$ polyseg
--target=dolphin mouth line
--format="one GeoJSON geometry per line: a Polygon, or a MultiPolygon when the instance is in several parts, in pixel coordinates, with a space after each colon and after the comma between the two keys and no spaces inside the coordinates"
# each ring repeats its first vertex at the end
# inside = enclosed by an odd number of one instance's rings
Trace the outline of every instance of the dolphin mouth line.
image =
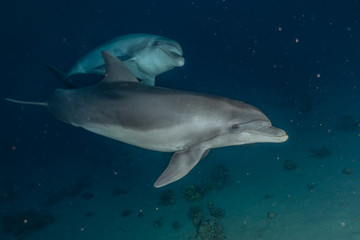
{"type": "Polygon", "coordinates": [[[275,135],[270,133],[262,132],[260,128],[257,132],[256,130],[250,131],[246,131],[249,133],[263,136],[277,138],[281,138],[285,137],[288,138],[288,136],[285,131],[281,130],[281,133],[283,134],[275,135]]]}
{"type": "Polygon", "coordinates": [[[262,134],[258,132],[248,132],[250,133],[257,134],[255,135],[261,136],[265,138],[269,138],[270,139],[263,141],[266,142],[272,142],[276,143],[285,142],[289,139],[289,136],[285,133],[282,135],[276,135],[266,134],[262,134]]]}
{"type": "Polygon", "coordinates": [[[171,57],[177,58],[181,58],[179,57],[183,58],[182,54],[176,52],[171,50],[165,50],[164,52],[171,57]]]}

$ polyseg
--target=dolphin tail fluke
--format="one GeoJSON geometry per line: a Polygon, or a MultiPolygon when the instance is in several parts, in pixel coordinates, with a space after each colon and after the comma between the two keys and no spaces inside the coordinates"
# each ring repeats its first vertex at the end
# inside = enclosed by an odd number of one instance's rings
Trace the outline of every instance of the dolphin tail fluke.
{"type": "Polygon", "coordinates": [[[70,80],[65,73],[54,67],[48,64],[45,64],[46,67],[62,82],[66,87],[70,89],[74,89],[76,88],[75,86],[70,80]]]}
{"type": "Polygon", "coordinates": [[[6,98],[4,99],[11,102],[13,102],[21,104],[35,105],[40,106],[47,107],[48,105],[48,103],[46,102],[38,102],[22,101],[17,100],[6,98]]]}

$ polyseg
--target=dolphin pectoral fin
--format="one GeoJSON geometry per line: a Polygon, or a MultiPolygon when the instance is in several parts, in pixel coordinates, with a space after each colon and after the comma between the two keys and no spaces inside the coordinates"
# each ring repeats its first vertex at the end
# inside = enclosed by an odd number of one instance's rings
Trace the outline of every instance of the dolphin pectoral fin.
{"type": "Polygon", "coordinates": [[[142,79],[141,83],[146,85],[153,86],[155,85],[155,78],[154,78],[148,77],[150,78],[142,79]]]}
{"type": "Polygon", "coordinates": [[[117,56],[118,59],[124,63],[128,61],[131,61],[135,59],[132,55],[120,55],[122,56],[117,56]]]}
{"type": "Polygon", "coordinates": [[[93,72],[97,73],[101,73],[105,71],[105,64],[104,64],[97,66],[92,69],[93,72]]]}
{"type": "Polygon", "coordinates": [[[58,69],[48,64],[45,64],[45,68],[46,66],[54,75],[56,77],[69,89],[75,89],[76,87],[67,76],[67,75],[58,69]]]}
{"type": "Polygon", "coordinates": [[[165,170],[157,180],[153,186],[158,188],[162,187],[176,181],[180,179],[189,173],[192,168],[204,157],[205,157],[210,150],[204,147],[199,146],[183,151],[175,152],[170,161],[169,164],[165,170]]]}

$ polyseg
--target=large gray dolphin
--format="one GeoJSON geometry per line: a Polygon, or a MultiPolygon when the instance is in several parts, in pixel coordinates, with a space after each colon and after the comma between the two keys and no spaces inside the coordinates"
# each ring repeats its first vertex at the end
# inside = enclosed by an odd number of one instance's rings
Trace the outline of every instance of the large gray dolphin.
{"type": "Polygon", "coordinates": [[[76,74],[86,74],[90,73],[105,74],[104,62],[101,55],[101,51],[106,51],[114,55],[120,59],[137,78],[142,80],[142,83],[153,86],[155,83],[155,77],[160,74],[170,70],[174,68],[183,66],[185,61],[182,55],[183,53],[181,46],[175,41],[162,36],[147,34],[127,34],[113,39],[97,47],[80,58],[72,67],[68,74],[64,74],[52,67],[48,66],[66,85],[73,87],[69,77],[76,74]]]}
{"type": "Polygon", "coordinates": [[[150,86],[141,84],[119,59],[107,52],[102,53],[106,66],[106,74],[102,81],[92,86],[76,89],[57,89],[52,95],[48,102],[26,102],[8,99],[15,102],[45,106],[57,119],[107,137],[133,145],[151,150],[167,152],[175,152],[168,166],[155,183],[154,187],[162,187],[183,177],[213,148],[261,142],[284,142],[289,138],[283,130],[273,127],[269,119],[258,108],[242,102],[221,97],[150,86]]]}

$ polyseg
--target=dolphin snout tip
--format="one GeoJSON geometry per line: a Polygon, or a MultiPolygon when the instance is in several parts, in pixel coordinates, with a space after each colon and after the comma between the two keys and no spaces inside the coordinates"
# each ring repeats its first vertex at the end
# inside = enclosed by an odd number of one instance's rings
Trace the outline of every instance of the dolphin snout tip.
{"type": "Polygon", "coordinates": [[[185,59],[183,57],[179,57],[177,61],[177,66],[182,67],[185,63],[185,59]]]}
{"type": "Polygon", "coordinates": [[[280,142],[284,142],[288,140],[289,138],[289,137],[285,131],[281,130],[282,134],[280,137],[280,142]]]}
{"type": "Polygon", "coordinates": [[[285,131],[281,129],[277,128],[273,126],[272,126],[267,130],[271,130],[268,132],[271,133],[271,134],[274,138],[276,142],[283,142],[287,141],[289,137],[285,131]]]}
{"type": "Polygon", "coordinates": [[[285,135],[283,137],[283,142],[287,141],[289,138],[289,137],[285,132],[285,135]]]}

